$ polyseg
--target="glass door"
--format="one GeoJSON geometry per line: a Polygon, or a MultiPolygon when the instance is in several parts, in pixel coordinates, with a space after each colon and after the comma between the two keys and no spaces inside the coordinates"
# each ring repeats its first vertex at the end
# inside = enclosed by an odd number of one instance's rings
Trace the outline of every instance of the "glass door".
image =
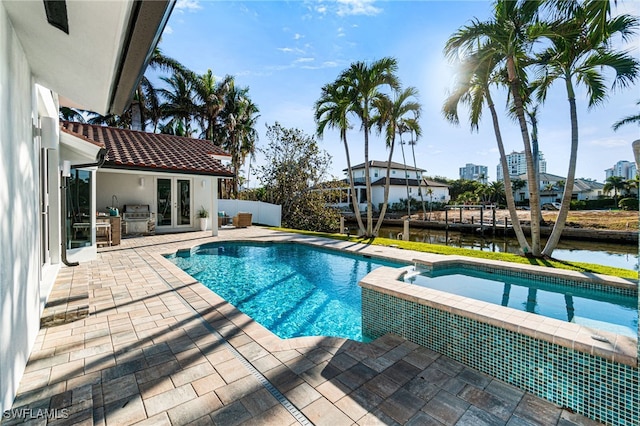
{"type": "Polygon", "coordinates": [[[192,215],[192,180],[180,178],[157,178],[157,227],[163,227],[170,228],[191,227],[193,222],[192,215]]]}
{"type": "Polygon", "coordinates": [[[171,189],[172,183],[172,179],[163,179],[159,178],[157,181],[157,205],[156,226],[161,227],[172,227],[172,216],[173,211],[172,206],[173,203],[172,198],[172,193],[171,189]]]}
{"type": "Polygon", "coordinates": [[[191,226],[192,222],[191,193],[191,180],[183,179],[176,179],[177,193],[179,197],[177,201],[177,211],[176,217],[177,221],[176,226],[191,226]]]}

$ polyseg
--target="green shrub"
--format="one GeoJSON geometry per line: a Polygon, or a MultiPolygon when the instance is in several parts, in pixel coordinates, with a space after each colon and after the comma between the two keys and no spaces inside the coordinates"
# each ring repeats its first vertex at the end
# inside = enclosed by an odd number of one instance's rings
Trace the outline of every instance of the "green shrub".
{"type": "Polygon", "coordinates": [[[618,207],[624,210],[633,211],[637,211],[639,208],[639,202],[637,198],[622,198],[618,203],[618,207]]]}

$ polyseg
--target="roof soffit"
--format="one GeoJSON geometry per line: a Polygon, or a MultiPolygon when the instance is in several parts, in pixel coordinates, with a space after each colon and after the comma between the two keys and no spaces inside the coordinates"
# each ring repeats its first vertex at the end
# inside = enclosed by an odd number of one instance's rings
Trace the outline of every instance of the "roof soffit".
{"type": "Polygon", "coordinates": [[[36,82],[62,95],[62,99],[68,99],[75,105],[103,114],[114,111],[115,106],[124,108],[145,66],[173,5],[173,0],[163,0],[136,2],[131,0],[109,1],[67,1],[69,35],[48,23],[42,1],[27,1],[1,0],[23,48],[36,82]]]}

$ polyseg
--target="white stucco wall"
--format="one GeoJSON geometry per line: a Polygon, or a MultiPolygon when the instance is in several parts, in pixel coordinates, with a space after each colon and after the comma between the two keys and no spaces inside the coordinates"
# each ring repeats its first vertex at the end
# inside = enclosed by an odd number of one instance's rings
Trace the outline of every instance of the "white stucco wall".
{"type": "Polygon", "coordinates": [[[212,195],[217,193],[217,178],[209,176],[183,175],[184,174],[122,171],[106,169],[99,169],[97,175],[96,207],[97,211],[107,211],[105,207],[113,205],[114,195],[117,199],[118,206],[121,212],[125,204],[140,204],[149,205],[152,212],[157,214],[157,203],[156,184],[158,178],[171,179],[191,179],[192,191],[192,203],[191,207],[192,215],[191,226],[159,229],[156,226],[156,232],[188,231],[199,230],[199,222],[196,213],[202,206],[209,211],[210,216],[207,229],[211,229],[214,222],[210,217],[216,217],[217,206],[214,202],[212,195]],[[145,180],[142,186],[140,178],[145,180]]]}
{"type": "Polygon", "coordinates": [[[0,412],[10,408],[39,328],[40,301],[39,296],[40,275],[39,246],[39,147],[34,143],[32,124],[36,103],[30,68],[2,2],[0,2],[0,393],[0,412]]]}

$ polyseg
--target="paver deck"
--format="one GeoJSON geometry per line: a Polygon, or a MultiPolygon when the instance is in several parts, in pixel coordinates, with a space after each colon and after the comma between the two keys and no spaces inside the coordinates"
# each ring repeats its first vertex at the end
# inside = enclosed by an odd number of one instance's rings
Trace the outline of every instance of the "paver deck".
{"type": "MultiPolygon", "coordinates": [[[[316,239],[253,227],[245,229],[223,229],[217,238],[205,232],[153,236],[122,240],[122,245],[100,249],[97,260],[72,268],[64,268],[55,285],[64,288],[88,283],[89,316],[40,330],[11,412],[3,414],[2,424],[159,425],[212,424],[221,425],[291,425],[295,424],[342,425],[585,425],[598,424],[465,366],[449,358],[390,334],[369,343],[322,337],[280,339],[160,256],[211,241],[243,239],[248,240],[305,240],[337,247],[354,246],[350,243],[316,239]]],[[[382,256],[409,259],[417,254],[391,248],[361,246],[356,249],[382,256]]]]}

